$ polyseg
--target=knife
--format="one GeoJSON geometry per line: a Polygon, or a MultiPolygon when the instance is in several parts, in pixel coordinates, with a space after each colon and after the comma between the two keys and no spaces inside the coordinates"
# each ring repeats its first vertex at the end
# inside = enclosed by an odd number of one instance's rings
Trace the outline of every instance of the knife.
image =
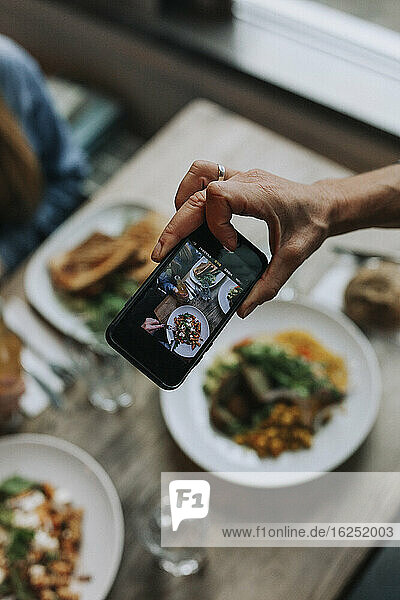
{"type": "Polygon", "coordinates": [[[339,254],[344,254],[352,256],[361,262],[374,258],[394,263],[396,264],[400,264],[400,250],[398,253],[394,252],[395,253],[380,251],[371,251],[357,250],[343,246],[334,246],[332,249],[334,253],[339,254]]]}

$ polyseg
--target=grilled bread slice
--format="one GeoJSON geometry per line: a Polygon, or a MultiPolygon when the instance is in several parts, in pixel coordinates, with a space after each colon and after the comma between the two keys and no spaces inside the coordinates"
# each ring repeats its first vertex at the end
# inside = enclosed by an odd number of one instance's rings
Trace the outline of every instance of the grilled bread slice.
{"type": "Polygon", "coordinates": [[[149,276],[155,267],[154,263],[150,259],[151,253],[165,225],[165,218],[154,212],[150,212],[145,219],[130,226],[126,231],[126,235],[136,239],[139,245],[137,259],[137,264],[127,271],[126,275],[140,284],[149,276]]]}
{"type": "Polygon", "coordinates": [[[207,274],[215,274],[218,272],[218,268],[216,266],[209,262],[205,263],[203,262],[194,269],[194,273],[196,277],[198,277],[207,274]]]}
{"type": "Polygon", "coordinates": [[[129,262],[133,261],[138,252],[137,244],[132,240],[121,238],[110,238],[96,231],[87,240],[71,251],[61,254],[50,261],[49,268],[53,283],[57,289],[68,292],[82,293],[103,281],[107,276],[129,262]]]}
{"type": "Polygon", "coordinates": [[[73,249],[53,258],[49,264],[49,268],[52,280],[56,289],[66,292],[84,295],[89,295],[100,292],[108,276],[118,270],[127,270],[126,277],[138,280],[135,275],[145,278],[143,274],[149,271],[149,264],[153,268],[150,258],[151,250],[155,243],[162,228],[161,219],[156,213],[149,213],[144,219],[130,226],[119,237],[112,237],[100,232],[94,232],[90,237],[73,249]]]}

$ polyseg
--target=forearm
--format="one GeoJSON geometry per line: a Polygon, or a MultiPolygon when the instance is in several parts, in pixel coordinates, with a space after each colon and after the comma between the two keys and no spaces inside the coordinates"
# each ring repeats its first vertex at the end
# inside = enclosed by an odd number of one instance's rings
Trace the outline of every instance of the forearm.
{"type": "Polygon", "coordinates": [[[336,235],[359,229],[374,227],[391,228],[400,227],[400,164],[396,164],[366,173],[342,179],[321,181],[316,183],[322,191],[322,197],[327,199],[329,210],[329,235],[336,235]]]}

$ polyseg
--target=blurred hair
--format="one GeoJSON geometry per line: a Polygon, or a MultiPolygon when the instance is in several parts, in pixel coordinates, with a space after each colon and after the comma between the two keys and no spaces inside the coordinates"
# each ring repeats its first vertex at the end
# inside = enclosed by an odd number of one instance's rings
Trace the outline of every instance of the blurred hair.
{"type": "Polygon", "coordinates": [[[0,224],[21,222],[25,220],[33,211],[40,201],[42,189],[42,174],[38,159],[29,142],[14,116],[0,95],[0,224]]]}

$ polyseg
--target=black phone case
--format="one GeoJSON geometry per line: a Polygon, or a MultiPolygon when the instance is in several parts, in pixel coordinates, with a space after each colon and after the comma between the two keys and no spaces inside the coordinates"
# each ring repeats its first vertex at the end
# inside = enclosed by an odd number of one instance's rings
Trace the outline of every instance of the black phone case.
{"type": "MultiPolygon", "coordinates": [[[[140,300],[169,263],[172,258],[186,242],[191,241],[192,234],[176,245],[171,251],[155,269],[132,297],[127,302],[106,329],[105,338],[108,344],[116,351],[133,365],[141,371],[151,380],[162,389],[167,390],[177,389],[182,384],[194,367],[197,366],[205,354],[211,347],[214,341],[233,316],[237,310],[251,291],[258,279],[254,281],[253,285],[246,290],[239,305],[231,308],[216,328],[211,336],[203,345],[201,349],[188,367],[182,379],[176,385],[169,385],[157,376],[157,374],[129,352],[126,348],[121,347],[114,339],[112,334],[115,327],[125,316],[131,309],[134,304],[140,300]]],[[[239,243],[244,244],[252,250],[260,259],[263,265],[260,276],[268,265],[268,261],[264,253],[238,232],[238,239],[239,243]]]]}

